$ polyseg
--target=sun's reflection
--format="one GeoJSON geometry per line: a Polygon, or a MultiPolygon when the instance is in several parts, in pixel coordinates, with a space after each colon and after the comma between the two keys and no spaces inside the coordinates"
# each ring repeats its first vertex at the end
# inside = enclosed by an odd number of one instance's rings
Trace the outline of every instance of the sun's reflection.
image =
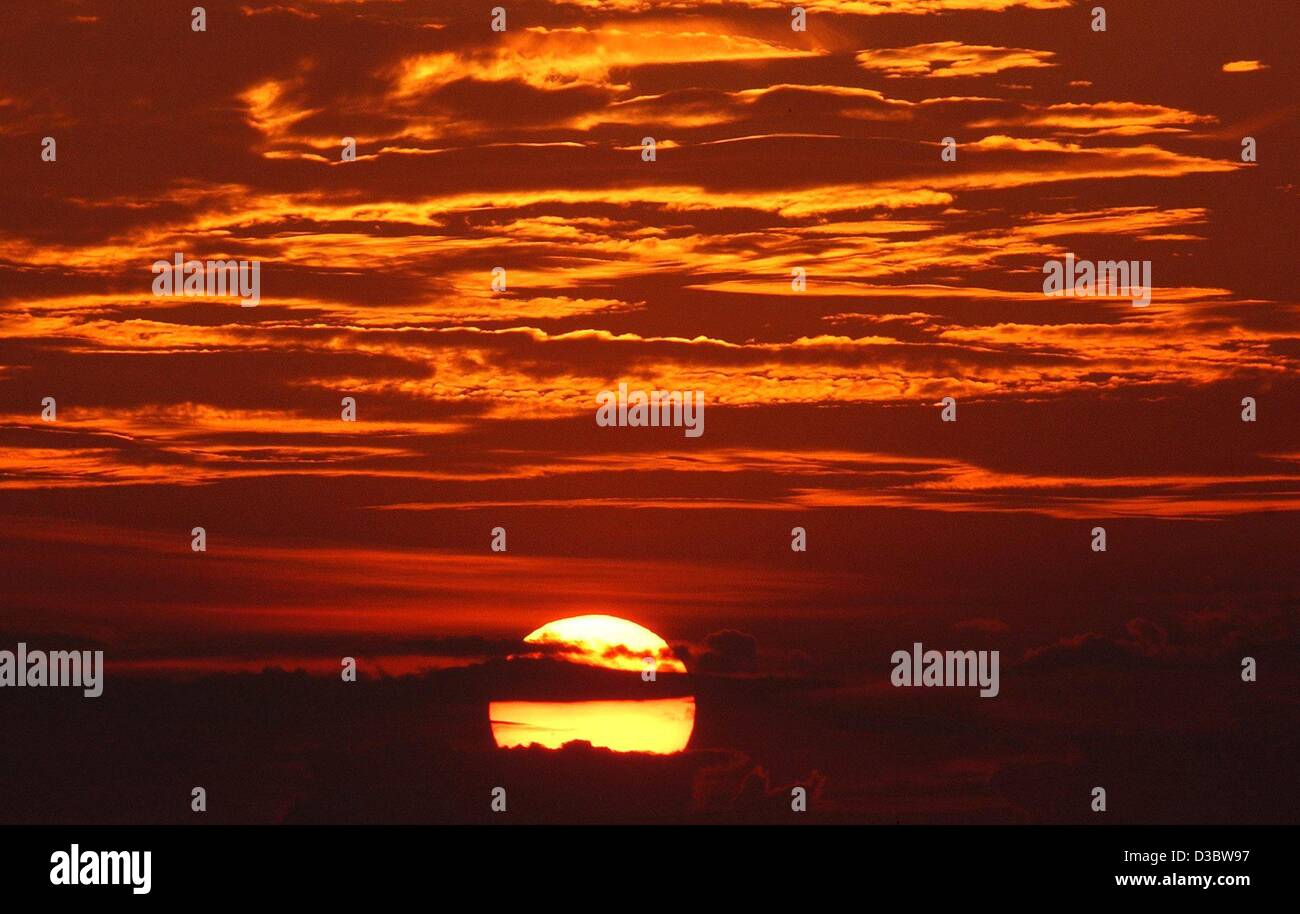
{"type": "Polygon", "coordinates": [[[562,702],[510,701],[490,702],[489,709],[492,733],[497,745],[503,748],[525,747],[534,744],[549,748],[559,748],[568,742],[585,741],[595,746],[622,752],[669,754],[684,751],[694,727],[695,705],[693,696],[651,700],[617,700],[562,702]]]}

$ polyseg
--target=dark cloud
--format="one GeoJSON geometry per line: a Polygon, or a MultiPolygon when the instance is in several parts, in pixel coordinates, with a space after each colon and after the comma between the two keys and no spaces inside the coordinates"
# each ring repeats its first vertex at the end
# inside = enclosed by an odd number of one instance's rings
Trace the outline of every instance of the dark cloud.
{"type": "Polygon", "coordinates": [[[730,628],[708,634],[704,640],[704,648],[696,660],[700,672],[717,673],[732,673],[751,672],[756,669],[758,660],[757,640],[751,635],[730,628]]]}

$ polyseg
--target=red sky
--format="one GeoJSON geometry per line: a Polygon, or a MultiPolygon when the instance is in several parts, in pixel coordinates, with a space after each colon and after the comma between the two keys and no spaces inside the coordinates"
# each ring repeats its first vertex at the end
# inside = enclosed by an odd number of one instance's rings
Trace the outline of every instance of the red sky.
{"type": "MultiPolygon", "coordinates": [[[[1237,780],[1219,759],[1228,721],[1260,752],[1294,729],[1299,477],[1295,9],[1291,2],[1106,2],[1107,31],[1093,32],[1089,5],[1060,0],[809,0],[807,32],[791,31],[789,4],[558,0],[509,4],[506,32],[490,30],[490,4],[460,2],[207,3],[207,32],[191,32],[187,5],[88,2],[4,3],[0,25],[0,520],[5,640],[93,641],[118,665],[198,671],[320,664],[356,654],[366,674],[476,663],[557,616],[609,612],[645,624],[712,672],[794,689],[747,693],[713,716],[700,698],[695,747],[744,752],[776,785],[820,771],[845,816],[1053,817],[1017,777],[1039,764],[1124,768],[1172,753],[1187,788],[1148,814],[1178,818],[1191,791],[1237,780]],[[1004,652],[1004,698],[991,702],[890,690],[888,655],[914,642],[1004,652]],[[261,260],[262,302],[153,296],[150,263],[177,253],[261,260]],[[1071,252],[1080,258],[1152,261],[1153,303],[1135,309],[1126,298],[1045,298],[1042,263],[1071,252]],[[704,391],[707,431],[597,427],[595,396],[618,386],[704,391]],[[1246,695],[1236,672],[1245,653],[1277,659],[1246,695]],[[940,423],[938,402],[956,397],[958,422],[940,423]],[[206,527],[208,552],[190,552],[191,527],[206,527]],[[791,527],[807,528],[808,552],[790,551],[791,527]],[[340,421],[341,397],[356,398],[358,422],[340,421]],[[508,553],[488,549],[495,526],[508,530],[508,553]],[[1095,525],[1108,530],[1106,554],[1088,548],[1095,525]],[[1258,422],[1240,421],[1244,396],[1257,398],[1258,422]],[[1244,136],[1258,140],[1258,162],[1240,161],[1244,136]],[[340,162],[342,137],[357,139],[357,161],[340,162]],[[42,397],[56,398],[57,422],[40,421],[42,397]],[[44,136],[57,139],[57,162],[40,160],[44,136]],[[943,137],[958,140],[956,162],[940,160],[943,137]],[[496,266],[507,270],[507,292],[490,289],[496,266]]],[[[1251,819],[1253,797],[1222,799],[1221,818],[1251,819]]]]}

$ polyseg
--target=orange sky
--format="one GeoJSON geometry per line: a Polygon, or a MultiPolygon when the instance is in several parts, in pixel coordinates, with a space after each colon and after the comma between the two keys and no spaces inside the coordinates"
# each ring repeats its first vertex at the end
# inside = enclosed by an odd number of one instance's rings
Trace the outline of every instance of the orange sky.
{"type": "MultiPolygon", "coordinates": [[[[1300,299],[1296,293],[1297,5],[1289,0],[1108,0],[1106,32],[1090,29],[1092,4],[1065,0],[805,0],[806,32],[777,0],[527,0],[508,3],[507,31],[492,32],[490,5],[464,0],[214,0],[199,34],[184,6],[133,0],[0,3],[0,643],[104,647],[117,715],[52,717],[35,704],[14,705],[14,746],[100,745],[126,785],[22,757],[27,770],[56,780],[9,793],[57,805],[7,817],[169,818],[151,759],[186,759],[230,779],[228,819],[314,821],[347,818],[319,797],[357,797],[372,818],[469,821],[504,765],[541,821],[586,814],[554,785],[597,784],[600,817],[641,801],[653,821],[788,800],[790,783],[808,784],[815,812],[854,821],[1072,821],[1076,779],[1116,785],[1117,819],[1245,821],[1294,809],[1294,772],[1275,769],[1295,746],[1300,583],[1300,299]],[[489,702],[511,743],[556,726],[550,703],[582,697],[597,724],[623,695],[599,668],[541,690],[505,658],[554,646],[520,641],[548,621],[587,613],[626,617],[658,634],[693,675],[689,691],[639,706],[685,751],[658,770],[553,752],[558,778],[492,746],[489,702]],[[1002,690],[996,702],[889,688],[889,655],[913,645],[1003,651],[1002,690]],[[706,433],[596,425],[597,394],[619,387],[703,391],[706,433]],[[1043,262],[1065,256],[1152,262],[1152,300],[1043,296],[1043,262]],[[261,262],[261,299],[153,296],[151,265],[174,255],[261,262]],[[152,677],[273,667],[313,674],[212,677],[150,693],[152,677]],[[324,690],[344,655],[380,693],[324,690]],[[1261,659],[1258,689],[1241,691],[1236,669],[1245,653],[1261,659]],[[942,398],[957,398],[958,422],[940,422],[942,398]],[[341,398],[355,397],[358,422],[341,422],[341,398]],[[190,551],[192,527],[207,529],[207,552],[190,551]],[[1097,525],[1107,527],[1108,552],[1089,549],[1097,525]],[[1258,422],[1240,421],[1246,396],[1257,399],[1258,422]],[[422,792],[429,771],[456,789],[422,792]],[[807,552],[790,550],[792,528],[805,528],[807,552]],[[57,140],[57,161],[41,161],[42,138],[57,140]],[[495,527],[508,531],[507,552],[490,550],[495,527]]],[[[648,728],[624,718],[609,745],[632,747],[648,728]]]]}
{"type": "Polygon", "coordinates": [[[504,34],[478,3],[209,3],[207,33],[147,3],[87,3],[7,4],[0,17],[6,61],[0,80],[0,499],[13,628],[101,639],[138,661],[315,654],[321,637],[413,638],[521,635],[557,615],[606,611],[638,618],[677,644],[731,624],[776,635],[779,649],[843,659],[846,644],[911,615],[939,628],[992,618],[1026,648],[1156,614],[1167,620],[1253,595],[1274,608],[1294,598],[1298,580],[1273,555],[1295,532],[1298,466],[1294,55],[1271,3],[1110,3],[1108,31],[1092,32],[1088,8],[1062,0],[855,0],[807,2],[808,31],[793,32],[783,3],[533,2],[510,6],[504,34]],[[705,391],[708,433],[596,427],[595,395],[619,384],[705,391]],[[261,260],[262,302],[152,296],[149,264],[174,254],[261,260]],[[1082,258],[1151,260],[1155,290],[1146,309],[1120,298],[1045,299],[1041,264],[1069,251],[1082,258]],[[1126,552],[1100,573],[1078,547],[1098,521],[1163,554],[1161,563],[1126,552]],[[1133,588],[1126,607],[1081,601],[1097,572],[1133,588]],[[1197,596],[1165,600],[1188,575],[1207,575],[1197,596]],[[937,403],[958,398],[959,423],[939,424],[937,403]],[[788,550],[793,525],[809,529],[808,554],[788,550]],[[489,552],[490,529],[509,529],[509,553],[489,552]],[[188,551],[192,526],[208,529],[209,553],[188,551]],[[1259,398],[1260,422],[1238,421],[1245,395],[1259,398]],[[1229,556],[1258,570],[1255,578],[1206,559],[1229,556]],[[339,421],[341,397],[355,397],[360,422],[339,421]],[[1258,163],[1239,160],[1245,135],[1258,138],[1258,163]],[[40,161],[42,137],[57,138],[57,162],[40,161]],[[357,139],[357,161],[340,162],[341,138],[357,139]],[[45,396],[57,399],[58,422],[39,421],[45,396]],[[940,160],[942,137],[958,139],[956,162],[940,160]],[[659,141],[654,163],[639,155],[644,136],[659,141]],[[492,291],[492,268],[506,268],[507,290],[492,291]],[[807,270],[807,290],[790,290],[793,269],[807,270]]]}

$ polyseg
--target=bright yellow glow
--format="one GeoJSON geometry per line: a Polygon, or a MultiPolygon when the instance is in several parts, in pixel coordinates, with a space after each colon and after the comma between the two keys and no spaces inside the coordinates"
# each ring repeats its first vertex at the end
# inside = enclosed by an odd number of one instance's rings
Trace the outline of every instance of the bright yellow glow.
{"type": "MultiPolygon", "coordinates": [[[[684,751],[694,730],[695,700],[690,696],[643,700],[541,701],[514,700],[489,702],[489,719],[494,740],[500,748],[539,746],[555,750],[577,740],[619,752],[674,753],[684,751]]],[[[654,657],[656,672],[686,673],[685,665],[674,657],[666,641],[641,625],[611,615],[591,614],[555,620],[526,635],[524,642],[548,648],[528,658],[542,657],[627,673],[646,671],[645,657],[654,657]]]]}
{"type": "Polygon", "coordinates": [[[685,664],[673,657],[667,642],[643,626],[614,616],[594,614],[567,618],[548,623],[523,638],[526,643],[554,646],[555,650],[546,655],[571,662],[611,669],[640,672],[646,669],[645,656],[655,657],[657,672],[686,673],[685,664]]]}
{"type": "Polygon", "coordinates": [[[695,704],[693,696],[656,700],[627,700],[560,702],[505,701],[489,703],[489,712],[494,740],[502,748],[524,747],[535,744],[546,748],[557,749],[572,741],[586,741],[595,746],[622,752],[669,754],[683,751],[689,742],[695,718],[695,704]]]}

